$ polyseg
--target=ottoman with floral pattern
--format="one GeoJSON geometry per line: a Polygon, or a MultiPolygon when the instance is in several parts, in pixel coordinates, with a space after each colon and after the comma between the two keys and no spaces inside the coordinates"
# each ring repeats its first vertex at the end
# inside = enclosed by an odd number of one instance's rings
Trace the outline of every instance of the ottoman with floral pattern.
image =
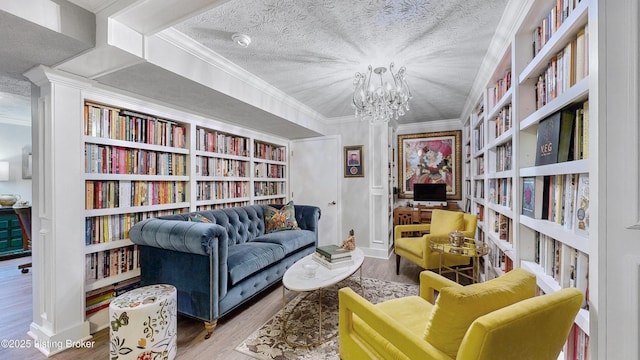
{"type": "Polygon", "coordinates": [[[109,307],[110,325],[110,359],[115,360],[131,359],[142,360],[166,360],[174,359],[177,351],[177,291],[173,285],[157,284],[135,289],[119,296],[111,302],[109,307]]]}

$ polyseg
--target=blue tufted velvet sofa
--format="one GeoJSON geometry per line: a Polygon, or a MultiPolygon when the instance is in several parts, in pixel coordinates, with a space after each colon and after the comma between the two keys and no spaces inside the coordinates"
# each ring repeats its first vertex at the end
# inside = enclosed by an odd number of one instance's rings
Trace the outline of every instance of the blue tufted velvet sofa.
{"type": "MultiPolygon", "coordinates": [[[[317,245],[320,208],[313,206],[295,205],[295,216],[300,230],[285,230],[266,234],[262,205],[248,205],[248,206],[196,212],[208,219],[211,223],[188,221],[190,214],[178,214],[143,220],[132,227],[129,233],[130,239],[140,247],[141,285],[164,283],[174,285],[178,291],[178,313],[205,321],[206,338],[210,338],[218,319],[282,279],[284,272],[295,262],[305,256],[314,252],[317,245]]],[[[279,208],[283,205],[270,205],[279,208]]]]}

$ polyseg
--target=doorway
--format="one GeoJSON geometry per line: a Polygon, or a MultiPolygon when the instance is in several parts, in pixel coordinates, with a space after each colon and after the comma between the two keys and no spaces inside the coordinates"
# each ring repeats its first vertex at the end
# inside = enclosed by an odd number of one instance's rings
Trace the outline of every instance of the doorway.
{"type": "Polygon", "coordinates": [[[297,204],[314,205],[321,209],[321,219],[319,223],[319,237],[318,242],[319,246],[339,243],[339,234],[342,234],[341,223],[340,180],[338,173],[340,168],[338,161],[341,157],[340,146],[340,138],[336,136],[322,137],[291,141],[291,154],[290,159],[291,163],[290,180],[291,199],[297,204]]]}

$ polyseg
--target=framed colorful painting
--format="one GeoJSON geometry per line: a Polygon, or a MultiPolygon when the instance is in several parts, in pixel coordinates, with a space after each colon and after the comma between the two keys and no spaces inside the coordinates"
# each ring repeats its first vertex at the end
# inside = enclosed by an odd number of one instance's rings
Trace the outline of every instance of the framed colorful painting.
{"type": "Polygon", "coordinates": [[[413,198],[413,183],[445,183],[447,187],[447,200],[461,200],[461,130],[401,135],[398,136],[398,178],[399,198],[413,198]]]}

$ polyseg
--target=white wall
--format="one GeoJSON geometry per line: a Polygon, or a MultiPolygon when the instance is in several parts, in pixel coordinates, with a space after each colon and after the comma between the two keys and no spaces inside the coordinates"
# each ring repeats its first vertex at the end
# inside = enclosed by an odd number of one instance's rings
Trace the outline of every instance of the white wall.
{"type": "Polygon", "coordinates": [[[589,10],[589,34],[590,40],[597,44],[597,56],[590,56],[589,81],[597,81],[597,86],[590,85],[589,101],[591,114],[595,114],[596,121],[590,122],[590,177],[591,217],[593,226],[590,230],[589,286],[590,306],[590,359],[640,359],[640,306],[640,176],[640,119],[640,68],[639,53],[640,23],[639,19],[640,7],[637,0],[622,0],[614,1],[598,0],[597,10],[592,13],[593,1],[589,10]]]}
{"type": "Polygon", "coordinates": [[[0,194],[16,194],[20,195],[22,200],[26,200],[30,202],[32,198],[31,189],[31,179],[22,179],[22,150],[24,146],[31,146],[32,142],[31,137],[31,127],[11,124],[0,124],[0,161],[9,161],[10,165],[10,177],[9,181],[0,181],[0,194]]]}
{"type": "MultiPolygon", "coordinates": [[[[386,175],[388,165],[379,163],[386,158],[387,146],[385,141],[384,146],[375,146],[371,143],[381,135],[371,127],[369,123],[357,120],[351,117],[336,119],[334,125],[328,127],[330,135],[339,135],[343,146],[363,145],[365,161],[364,178],[344,178],[344,169],[340,168],[342,213],[342,228],[341,232],[345,237],[349,229],[354,229],[357,245],[364,248],[369,256],[384,257],[388,255],[387,247],[391,244],[386,237],[386,227],[381,226],[387,219],[389,215],[386,205],[384,209],[375,209],[376,205],[371,200],[381,197],[372,193],[376,192],[373,176],[375,170],[386,175]],[[377,223],[372,225],[372,221],[377,223]]],[[[456,130],[462,129],[462,122],[456,119],[399,126],[396,135],[456,130]]],[[[397,163],[398,149],[395,150],[396,159],[390,159],[392,163],[397,163]]],[[[405,199],[401,199],[396,202],[396,206],[404,203],[405,199]]],[[[343,168],[344,159],[340,158],[339,162],[343,168]]],[[[392,145],[397,147],[395,138],[392,145]]],[[[397,179],[397,173],[391,174],[397,179]]],[[[394,168],[393,173],[398,171],[394,168]]]]}
{"type": "Polygon", "coordinates": [[[341,190],[342,214],[338,214],[342,219],[342,228],[339,232],[346,238],[350,229],[354,229],[357,246],[369,247],[368,239],[370,238],[369,229],[369,179],[371,167],[370,161],[372,148],[369,143],[369,123],[360,121],[352,118],[345,118],[333,126],[329,126],[329,135],[341,135],[342,146],[346,146],[363,145],[364,160],[365,164],[364,173],[364,177],[350,178],[344,178],[344,153],[339,161],[341,168],[338,175],[342,178],[341,190]]]}

